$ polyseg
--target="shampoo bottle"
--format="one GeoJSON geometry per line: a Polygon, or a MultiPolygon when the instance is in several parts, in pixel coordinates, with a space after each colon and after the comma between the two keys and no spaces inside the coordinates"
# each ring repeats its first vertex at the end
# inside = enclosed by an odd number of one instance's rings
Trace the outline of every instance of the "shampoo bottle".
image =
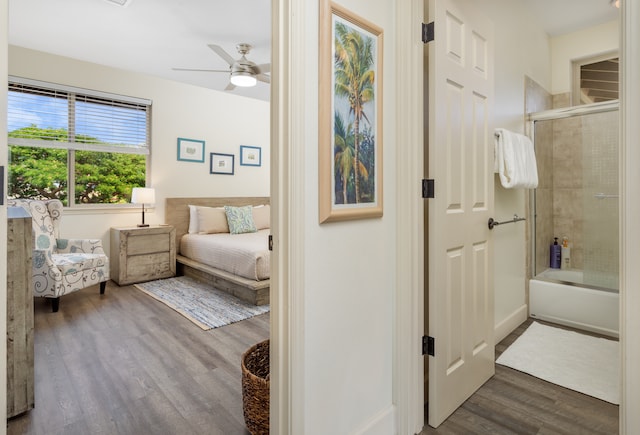
{"type": "Polygon", "coordinates": [[[550,247],[550,267],[556,269],[561,269],[561,247],[558,243],[558,237],[554,237],[554,243],[550,247]]]}
{"type": "Polygon", "coordinates": [[[564,269],[569,269],[571,266],[570,250],[568,237],[564,236],[562,241],[561,252],[561,268],[564,269]]]}

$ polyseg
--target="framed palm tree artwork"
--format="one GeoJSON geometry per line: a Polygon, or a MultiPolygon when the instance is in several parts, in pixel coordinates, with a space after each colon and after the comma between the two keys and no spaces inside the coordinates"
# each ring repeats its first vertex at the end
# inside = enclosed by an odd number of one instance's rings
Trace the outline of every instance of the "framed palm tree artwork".
{"type": "Polygon", "coordinates": [[[344,220],[382,217],[383,212],[382,175],[382,70],[383,33],[381,28],[328,0],[321,0],[319,49],[319,223],[344,220]]]}

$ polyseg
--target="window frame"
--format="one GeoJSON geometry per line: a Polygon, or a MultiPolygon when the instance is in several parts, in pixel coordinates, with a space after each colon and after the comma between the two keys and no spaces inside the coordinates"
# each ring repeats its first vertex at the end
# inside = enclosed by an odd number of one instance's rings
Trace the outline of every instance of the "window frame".
{"type": "Polygon", "coordinates": [[[62,149],[67,150],[67,203],[65,207],[69,209],[96,209],[100,210],[109,209],[131,208],[135,206],[129,203],[76,203],[76,176],[75,172],[76,160],[75,151],[103,152],[138,155],[145,155],[145,178],[144,187],[149,185],[151,178],[150,170],[151,144],[151,126],[152,100],[93,90],[31,79],[9,75],[7,86],[8,92],[11,84],[31,87],[48,91],[66,93],[67,120],[75,119],[77,97],[99,99],[116,102],[120,104],[131,104],[145,107],[145,144],[140,146],[117,144],[101,144],[78,142],[72,141],[77,134],[75,121],[66,123],[70,141],[49,141],[45,139],[32,139],[7,137],[7,145],[24,147],[62,149]]]}

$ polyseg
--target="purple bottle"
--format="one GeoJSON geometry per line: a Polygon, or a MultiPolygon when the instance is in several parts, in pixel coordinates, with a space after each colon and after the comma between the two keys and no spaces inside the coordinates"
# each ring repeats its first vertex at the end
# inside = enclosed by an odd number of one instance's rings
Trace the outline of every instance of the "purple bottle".
{"type": "Polygon", "coordinates": [[[558,243],[558,237],[554,237],[554,243],[550,247],[550,267],[556,269],[561,269],[561,247],[558,243]]]}

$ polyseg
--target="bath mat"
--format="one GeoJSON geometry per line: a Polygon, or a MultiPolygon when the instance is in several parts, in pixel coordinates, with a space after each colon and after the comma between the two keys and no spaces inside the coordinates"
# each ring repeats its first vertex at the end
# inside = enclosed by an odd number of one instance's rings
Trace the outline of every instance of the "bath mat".
{"type": "Polygon", "coordinates": [[[534,376],[547,381],[614,404],[620,404],[619,376],[619,342],[578,333],[533,322],[518,339],[506,349],[496,361],[497,363],[534,376]]]}
{"type": "Polygon", "coordinates": [[[216,289],[185,276],[171,278],[135,284],[135,287],[168,306],[190,320],[204,330],[212,329],[246,319],[269,311],[269,305],[255,306],[225,292],[216,289]]]}

